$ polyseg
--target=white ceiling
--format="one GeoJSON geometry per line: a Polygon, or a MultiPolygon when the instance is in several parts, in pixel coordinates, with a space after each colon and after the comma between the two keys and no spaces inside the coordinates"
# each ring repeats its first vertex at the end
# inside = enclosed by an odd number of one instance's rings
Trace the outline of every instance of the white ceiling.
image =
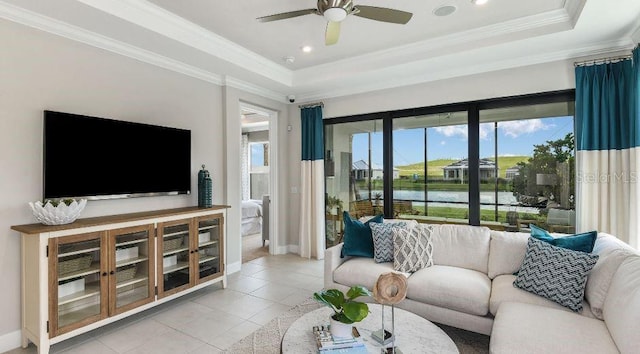
{"type": "Polygon", "coordinates": [[[486,5],[476,6],[469,0],[355,0],[355,4],[393,8],[414,13],[408,25],[389,24],[352,16],[343,21],[339,43],[333,46],[324,46],[325,20],[320,16],[312,15],[261,24],[254,18],[272,14],[315,7],[316,0],[253,0],[231,1],[197,0],[0,0],[0,17],[218,84],[231,86],[284,102],[289,94],[297,95],[296,103],[407,85],[496,70],[588,56],[605,56],[609,53],[629,50],[640,41],[640,0],[491,0],[486,5]],[[458,10],[448,17],[436,17],[431,12],[440,5],[454,5],[458,10]],[[307,54],[300,51],[303,45],[312,45],[313,51],[307,54]],[[289,64],[282,59],[294,55],[295,61],[289,64]]]}

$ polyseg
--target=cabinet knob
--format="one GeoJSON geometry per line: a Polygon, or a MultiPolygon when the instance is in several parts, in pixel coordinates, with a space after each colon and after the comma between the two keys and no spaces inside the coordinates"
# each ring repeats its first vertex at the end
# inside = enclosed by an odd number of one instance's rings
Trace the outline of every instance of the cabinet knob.
{"type": "Polygon", "coordinates": [[[109,274],[107,272],[103,272],[102,275],[102,276],[106,276],[109,274]]]}
{"type": "Polygon", "coordinates": [[[114,275],[115,273],[115,271],[113,270],[112,271],[111,270],[109,274],[111,275],[114,275]]]}

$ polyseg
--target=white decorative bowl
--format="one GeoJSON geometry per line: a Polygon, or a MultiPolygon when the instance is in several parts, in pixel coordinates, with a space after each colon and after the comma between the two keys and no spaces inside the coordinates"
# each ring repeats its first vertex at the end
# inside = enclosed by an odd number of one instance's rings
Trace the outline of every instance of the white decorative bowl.
{"type": "Polygon", "coordinates": [[[42,202],[38,201],[34,203],[30,202],[29,204],[36,219],[40,222],[46,225],[59,225],[71,223],[75,221],[86,206],[87,200],[82,198],[79,202],[75,200],[67,206],[64,202],[60,202],[55,208],[48,200],[44,206],[42,202]]]}

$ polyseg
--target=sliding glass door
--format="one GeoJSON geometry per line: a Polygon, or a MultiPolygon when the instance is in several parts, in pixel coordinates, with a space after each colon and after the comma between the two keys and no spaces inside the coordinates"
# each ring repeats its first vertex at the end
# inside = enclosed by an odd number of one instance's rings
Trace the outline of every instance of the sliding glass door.
{"type": "Polygon", "coordinates": [[[534,224],[553,232],[575,232],[575,206],[574,97],[574,91],[566,91],[475,102],[418,108],[325,120],[325,147],[327,248],[342,241],[343,228],[342,211],[348,211],[352,217],[358,218],[384,213],[386,218],[408,218],[430,223],[446,223],[484,225],[496,230],[526,231],[534,224]]]}
{"type": "Polygon", "coordinates": [[[574,123],[574,102],[560,102],[480,110],[480,144],[481,168],[483,168],[482,161],[490,161],[493,165],[495,178],[491,178],[484,170],[480,171],[481,181],[480,195],[481,213],[481,223],[504,225],[509,230],[517,230],[526,231],[531,223],[555,232],[575,232],[575,198],[574,194],[575,182],[574,123]]]}
{"type": "Polygon", "coordinates": [[[461,223],[469,223],[469,212],[468,120],[467,111],[398,118],[393,120],[393,164],[394,168],[393,185],[393,209],[394,217],[427,219],[431,221],[453,221],[461,223]]]}
{"type": "Polygon", "coordinates": [[[382,155],[383,147],[382,120],[367,120],[369,121],[353,122],[328,125],[325,128],[325,161],[326,223],[326,243],[328,247],[342,241],[343,224],[342,211],[348,211],[352,217],[357,218],[382,213],[383,203],[383,182],[385,174],[383,167],[382,155]]]}

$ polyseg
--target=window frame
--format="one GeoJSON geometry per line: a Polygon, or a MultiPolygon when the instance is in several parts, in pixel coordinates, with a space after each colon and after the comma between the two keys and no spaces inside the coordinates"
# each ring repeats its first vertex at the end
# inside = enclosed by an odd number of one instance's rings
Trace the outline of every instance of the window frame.
{"type": "MultiPolygon", "coordinates": [[[[325,119],[323,123],[323,129],[330,125],[373,120],[383,120],[383,171],[393,171],[393,119],[415,116],[439,114],[460,111],[467,111],[468,138],[469,184],[469,225],[480,226],[480,172],[479,168],[480,156],[480,111],[489,109],[513,107],[548,103],[575,102],[575,89],[553,91],[480,100],[388,111],[338,117],[325,119]]],[[[385,173],[383,179],[383,200],[393,200],[393,174],[385,173]]],[[[384,203],[384,218],[393,218],[393,203],[384,203]]],[[[325,136],[324,147],[327,143],[325,136]]]]}

